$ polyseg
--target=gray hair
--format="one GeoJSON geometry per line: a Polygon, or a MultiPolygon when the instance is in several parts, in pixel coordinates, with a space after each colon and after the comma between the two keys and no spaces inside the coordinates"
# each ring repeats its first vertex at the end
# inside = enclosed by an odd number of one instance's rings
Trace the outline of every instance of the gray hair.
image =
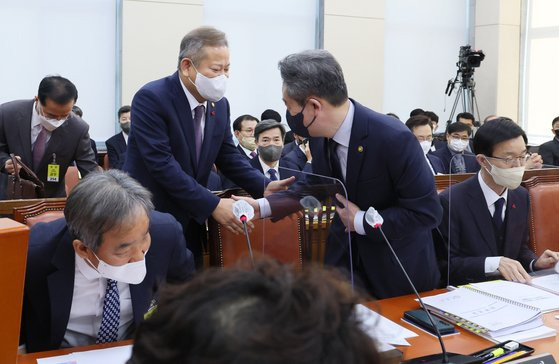
{"type": "Polygon", "coordinates": [[[75,237],[83,242],[88,247],[96,253],[102,242],[102,237],[104,233],[118,226],[128,223],[136,217],[139,208],[147,213],[154,208],[151,199],[151,193],[130,176],[119,170],[112,169],[104,172],[90,173],[79,183],[73,188],[67,199],[64,213],[69,230],[75,237]]]}
{"type": "Polygon", "coordinates": [[[298,53],[289,55],[282,60],[278,64],[287,95],[301,105],[304,105],[307,99],[312,96],[319,97],[324,99],[334,106],[338,106],[344,103],[348,97],[347,89],[341,67],[334,57],[328,51],[322,50],[309,50],[298,53]]]}
{"type": "Polygon", "coordinates": [[[181,41],[177,67],[180,68],[181,59],[188,58],[197,66],[201,60],[205,57],[205,52],[203,52],[203,48],[207,46],[212,47],[221,47],[223,46],[228,47],[228,42],[225,33],[213,27],[208,26],[204,26],[195,29],[186,34],[181,41]]]}

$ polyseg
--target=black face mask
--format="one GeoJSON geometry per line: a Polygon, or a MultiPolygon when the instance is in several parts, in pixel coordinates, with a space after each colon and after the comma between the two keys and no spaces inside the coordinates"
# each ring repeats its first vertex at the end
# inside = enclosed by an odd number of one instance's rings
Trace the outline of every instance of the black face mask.
{"type": "Polygon", "coordinates": [[[286,114],[286,119],[289,126],[292,131],[300,136],[305,138],[309,138],[310,136],[308,129],[314,122],[316,119],[316,115],[312,120],[306,127],[304,124],[304,118],[303,111],[306,106],[306,102],[302,110],[294,116],[291,115],[287,109],[286,114]]]}
{"type": "Polygon", "coordinates": [[[555,129],[554,132],[557,138],[559,138],[559,129],[555,129]]]}

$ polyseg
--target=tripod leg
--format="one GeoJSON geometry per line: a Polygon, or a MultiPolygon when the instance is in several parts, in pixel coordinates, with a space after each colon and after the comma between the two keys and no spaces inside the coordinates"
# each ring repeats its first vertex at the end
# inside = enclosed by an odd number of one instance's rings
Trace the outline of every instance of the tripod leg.
{"type": "Polygon", "coordinates": [[[457,91],[456,97],[453,105],[449,119],[449,122],[452,123],[454,119],[454,117],[458,103],[462,94],[462,86],[460,86],[457,91]]]}

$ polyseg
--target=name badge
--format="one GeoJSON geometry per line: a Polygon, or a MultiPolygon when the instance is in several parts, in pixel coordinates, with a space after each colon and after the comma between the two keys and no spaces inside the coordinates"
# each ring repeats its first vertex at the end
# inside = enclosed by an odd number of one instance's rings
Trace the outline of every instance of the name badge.
{"type": "Polygon", "coordinates": [[[56,162],[56,155],[54,152],[52,155],[52,161],[49,165],[48,163],[47,174],[47,181],[50,182],[59,182],[59,175],[60,167],[56,162]]]}

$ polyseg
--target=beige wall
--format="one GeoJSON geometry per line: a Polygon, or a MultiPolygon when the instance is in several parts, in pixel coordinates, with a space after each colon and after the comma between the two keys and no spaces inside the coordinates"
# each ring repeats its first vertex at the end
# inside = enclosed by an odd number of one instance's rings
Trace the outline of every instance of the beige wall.
{"type": "Polygon", "coordinates": [[[124,0],[123,5],[122,54],[122,104],[130,104],[136,91],[147,82],[169,75],[176,70],[179,47],[182,37],[189,31],[203,24],[203,0],[124,0]]]}
{"type": "Polygon", "coordinates": [[[324,21],[324,48],[329,51],[335,56],[342,66],[350,97],[365,105],[374,109],[381,110],[383,105],[384,75],[384,0],[325,0],[324,21]]]}
{"type": "Polygon", "coordinates": [[[475,48],[483,50],[487,56],[475,74],[477,95],[481,118],[491,114],[506,116],[518,122],[519,108],[520,67],[521,19],[521,0],[477,0],[476,4],[475,21],[475,48]]]}

